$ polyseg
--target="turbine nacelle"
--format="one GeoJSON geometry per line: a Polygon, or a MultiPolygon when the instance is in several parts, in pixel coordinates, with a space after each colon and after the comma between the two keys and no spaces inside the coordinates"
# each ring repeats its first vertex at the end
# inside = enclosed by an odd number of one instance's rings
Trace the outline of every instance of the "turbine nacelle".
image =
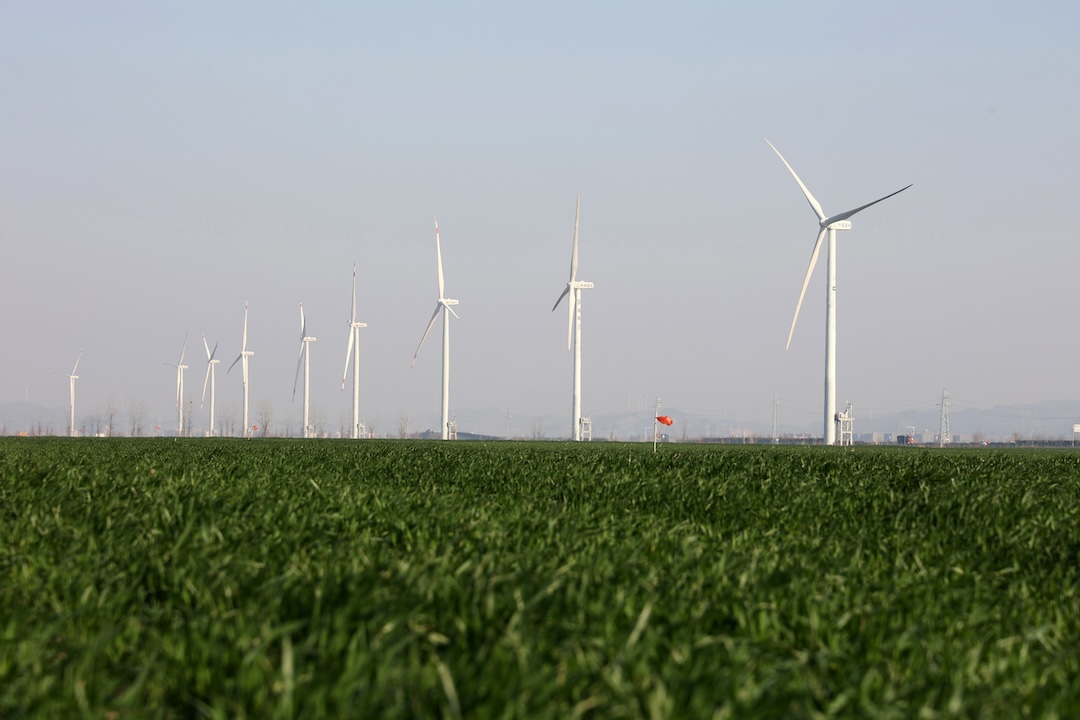
{"type": "Polygon", "coordinates": [[[842,220],[834,221],[830,223],[828,219],[820,223],[820,227],[824,229],[828,229],[840,231],[841,230],[850,230],[852,227],[852,223],[847,220],[842,220]]]}

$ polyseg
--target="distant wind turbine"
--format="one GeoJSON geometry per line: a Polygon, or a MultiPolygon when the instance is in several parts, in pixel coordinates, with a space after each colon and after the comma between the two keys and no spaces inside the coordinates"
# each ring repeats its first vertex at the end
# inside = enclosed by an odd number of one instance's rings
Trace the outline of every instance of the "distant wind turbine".
{"type": "Polygon", "coordinates": [[[200,409],[202,408],[206,397],[207,382],[209,382],[210,390],[209,430],[209,434],[212,438],[215,434],[215,366],[221,362],[215,358],[218,345],[216,342],[213,351],[211,351],[206,340],[205,336],[203,336],[204,344],[208,358],[206,375],[204,379],[204,386],[200,403],[200,409]]]}
{"type": "Polygon", "coordinates": [[[184,373],[188,366],[183,363],[186,350],[187,333],[186,334],[180,357],[177,364],[165,363],[177,369],[176,401],[178,412],[178,423],[177,436],[184,436],[184,430],[183,385],[184,373]]]}
{"type": "Polygon", "coordinates": [[[580,197],[577,197],[570,272],[568,283],[552,308],[553,313],[564,297],[568,297],[568,351],[572,346],[574,351],[573,362],[572,430],[573,441],[581,441],[581,290],[594,288],[593,282],[578,281],[576,278],[578,266],[578,234],[580,207],[580,197]]]}
{"type": "Polygon", "coordinates": [[[360,329],[367,327],[366,323],[358,322],[356,308],[356,268],[354,263],[352,286],[352,313],[349,325],[350,331],[342,383],[342,390],[344,390],[349,368],[350,356],[353,360],[353,398],[352,409],[353,413],[351,437],[357,440],[360,436],[359,401],[359,376],[360,368],[359,353],[360,329]]]}
{"type": "Polygon", "coordinates": [[[436,220],[435,225],[438,279],[438,297],[436,307],[413,358],[411,367],[414,365],[420,350],[441,311],[443,316],[443,350],[442,373],[441,418],[441,438],[445,440],[449,439],[449,402],[450,332],[449,313],[460,319],[451,307],[458,304],[458,300],[445,297],[444,278],[441,255],[441,248],[438,225],[436,220]]]}
{"type": "Polygon", "coordinates": [[[300,307],[300,323],[301,327],[300,348],[296,373],[294,378],[293,401],[295,401],[296,389],[302,362],[304,370],[303,421],[303,435],[305,439],[311,436],[309,420],[309,380],[310,358],[310,343],[315,342],[317,338],[308,336],[306,332],[306,322],[303,307],[301,302],[300,307]]]}
{"type": "Polygon", "coordinates": [[[786,348],[789,347],[804,297],[821,249],[823,237],[828,233],[826,300],[826,346],[825,369],[824,441],[827,446],[835,444],[836,395],[835,391],[836,351],[836,230],[850,230],[852,226],[848,218],[865,209],[910,188],[911,184],[865,205],[831,216],[826,216],[821,206],[778,150],[766,139],[767,143],[781,159],[801,189],[818,218],[819,230],[799,296],[789,333],[786,348]]]}
{"type": "Polygon", "coordinates": [[[79,377],[76,373],[79,362],[84,351],[80,350],[80,352],[73,367],[71,374],[64,375],[69,378],[70,388],[70,403],[69,408],[70,412],[69,423],[69,437],[76,437],[75,416],[75,382],[79,377]]]}
{"type": "Polygon", "coordinates": [[[243,437],[248,438],[251,432],[251,427],[249,423],[249,411],[248,358],[255,353],[247,350],[248,304],[249,303],[245,302],[245,307],[242,346],[241,352],[228,369],[227,373],[228,375],[237,362],[241,362],[242,368],[243,390],[243,437]]]}

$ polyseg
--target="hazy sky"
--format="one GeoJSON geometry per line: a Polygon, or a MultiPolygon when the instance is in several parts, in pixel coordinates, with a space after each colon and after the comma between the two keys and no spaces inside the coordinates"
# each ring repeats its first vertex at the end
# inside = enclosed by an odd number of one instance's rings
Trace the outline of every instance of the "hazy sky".
{"type": "Polygon", "coordinates": [[[0,398],[67,407],[67,374],[81,348],[78,412],[141,400],[152,418],[174,423],[175,363],[188,333],[186,386],[197,407],[206,367],[201,337],[219,343],[218,410],[240,409],[240,369],[223,373],[239,351],[244,302],[250,301],[251,407],[270,402],[278,422],[300,418],[300,400],[290,401],[299,344],[298,304],[303,302],[312,336],[312,400],[333,427],[351,406],[350,390],[341,393],[353,262],[360,283],[362,415],[382,432],[404,415],[437,414],[441,371],[438,327],[411,371],[409,363],[437,297],[433,218],[440,223],[448,295],[461,301],[452,332],[451,406],[455,410],[496,408],[522,416],[564,413],[569,434],[571,371],[564,312],[550,312],[567,279],[575,195],[581,195],[581,279],[596,282],[583,296],[583,410],[600,413],[661,396],[666,408],[768,420],[774,393],[782,398],[785,423],[820,428],[824,343],[824,255],[811,284],[790,351],[783,346],[817,228],[812,210],[764,137],[782,152],[829,213],[841,212],[913,183],[913,188],[860,214],[838,241],[838,401],[877,411],[934,405],[946,386],[959,407],[1078,398],[1080,225],[1075,204],[1080,181],[1080,10],[1074,2],[908,2],[801,3],[631,2],[280,3],[8,2],[0,4],[0,291],[3,299],[0,398]]]}

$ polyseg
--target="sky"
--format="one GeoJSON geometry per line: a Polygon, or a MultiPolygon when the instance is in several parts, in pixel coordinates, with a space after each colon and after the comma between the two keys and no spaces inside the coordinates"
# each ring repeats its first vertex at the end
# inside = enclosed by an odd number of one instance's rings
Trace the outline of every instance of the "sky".
{"type": "Polygon", "coordinates": [[[564,416],[546,434],[569,436],[572,358],[566,347],[566,313],[550,309],[567,282],[575,199],[581,197],[579,279],[596,283],[582,294],[582,409],[596,414],[661,404],[688,413],[768,422],[779,396],[784,428],[820,429],[824,364],[824,256],[813,276],[789,350],[784,344],[818,226],[812,210],[765,138],[775,144],[830,215],[858,206],[912,183],[914,187],[859,214],[838,240],[838,404],[851,401],[856,414],[934,406],[946,386],[956,408],[1078,400],[1077,275],[1080,233],[1074,198],[1080,185],[1080,6],[1066,2],[709,2],[89,3],[0,3],[0,292],[3,300],[0,399],[66,409],[70,369],[81,351],[76,414],[142,402],[151,422],[175,426],[176,364],[187,336],[185,391],[203,425],[208,408],[198,410],[206,369],[203,337],[218,348],[218,412],[238,415],[242,389],[237,367],[245,302],[250,303],[251,414],[268,407],[277,425],[300,421],[301,399],[292,397],[304,303],[311,345],[312,405],[331,428],[351,413],[351,384],[342,392],[354,263],[361,322],[361,416],[382,435],[408,416],[415,430],[438,415],[440,392],[439,325],[409,367],[437,298],[433,220],[439,221],[447,294],[460,300],[451,338],[451,411],[461,415],[564,416]]]}

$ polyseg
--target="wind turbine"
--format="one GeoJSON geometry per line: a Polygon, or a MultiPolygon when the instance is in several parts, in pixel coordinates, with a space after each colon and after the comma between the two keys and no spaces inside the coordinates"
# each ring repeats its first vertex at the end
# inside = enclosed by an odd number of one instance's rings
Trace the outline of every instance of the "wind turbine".
{"type": "Polygon", "coordinates": [[[69,378],[70,386],[70,406],[69,437],[76,437],[75,418],[75,381],[80,377],[76,374],[78,365],[83,351],[81,349],[71,373],[64,376],[69,378]]]}
{"type": "Polygon", "coordinates": [[[208,358],[207,371],[204,380],[204,385],[200,406],[200,410],[205,402],[207,383],[209,381],[210,389],[209,434],[212,438],[215,433],[215,366],[221,362],[215,358],[218,345],[216,342],[213,351],[211,351],[206,340],[205,336],[203,336],[204,344],[208,358]]]}
{"type": "Polygon", "coordinates": [[[342,391],[344,389],[348,373],[350,356],[353,360],[353,402],[352,406],[353,416],[351,437],[357,440],[360,436],[359,403],[359,349],[360,329],[367,327],[366,323],[357,322],[356,303],[356,268],[354,263],[352,287],[352,313],[349,326],[350,332],[342,384],[342,391]],[[357,350],[353,356],[354,345],[357,350]]]}
{"type": "Polygon", "coordinates": [[[865,209],[910,188],[911,184],[865,205],[831,216],[826,216],[821,206],[777,149],[766,139],[769,145],[780,158],[795,179],[818,218],[819,230],[801,290],[790,329],[786,348],[790,346],[792,336],[806,291],[820,252],[823,238],[828,235],[826,298],[826,343],[824,401],[824,441],[827,446],[835,444],[836,395],[835,390],[836,356],[836,230],[850,230],[852,226],[848,218],[865,209]]]}
{"type": "Polygon", "coordinates": [[[251,430],[248,411],[249,404],[248,369],[248,358],[255,353],[247,350],[248,303],[245,301],[245,307],[243,333],[242,348],[241,352],[231,365],[227,372],[228,375],[237,362],[241,362],[242,367],[243,387],[243,437],[249,437],[251,430]]]}
{"type": "Polygon", "coordinates": [[[309,383],[310,343],[316,341],[315,337],[308,336],[306,332],[306,323],[302,303],[300,303],[300,319],[301,329],[300,348],[296,373],[294,378],[293,401],[295,401],[296,388],[302,361],[304,371],[303,426],[303,437],[306,439],[310,437],[309,412],[309,383]]]}
{"type": "Polygon", "coordinates": [[[436,307],[413,358],[411,366],[414,365],[419,352],[435,322],[441,310],[443,317],[443,351],[442,374],[441,419],[441,438],[445,440],[449,439],[449,376],[450,358],[449,347],[450,327],[448,314],[452,314],[456,318],[461,319],[453,310],[451,306],[458,305],[458,300],[445,297],[444,281],[438,225],[436,219],[435,226],[438,278],[438,297],[436,307]]]}
{"type": "Polygon", "coordinates": [[[180,357],[177,364],[165,363],[176,368],[177,372],[176,400],[178,412],[178,423],[177,436],[184,436],[183,386],[184,371],[188,366],[183,364],[184,357],[186,350],[187,335],[186,334],[180,357]]]}
{"type": "Polygon", "coordinates": [[[552,312],[557,308],[564,298],[568,296],[568,351],[572,346],[574,351],[573,368],[572,429],[572,437],[574,441],[581,441],[581,290],[594,288],[594,283],[576,280],[578,264],[578,232],[580,208],[580,197],[577,197],[569,281],[553,307],[552,312]]]}

